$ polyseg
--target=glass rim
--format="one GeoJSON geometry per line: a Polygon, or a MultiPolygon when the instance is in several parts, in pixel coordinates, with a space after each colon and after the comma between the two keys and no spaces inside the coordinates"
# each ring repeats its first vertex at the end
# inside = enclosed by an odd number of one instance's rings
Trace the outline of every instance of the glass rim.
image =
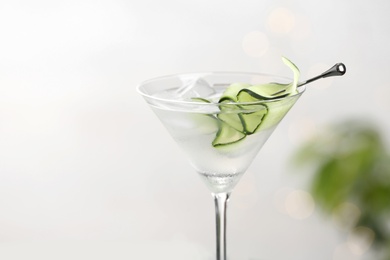
{"type": "MultiPolygon", "coordinates": [[[[291,98],[302,95],[305,92],[306,88],[305,86],[301,86],[297,87],[297,93],[290,95],[278,98],[272,99],[247,102],[211,102],[209,103],[198,101],[180,100],[158,97],[148,94],[141,90],[143,86],[149,83],[171,78],[179,78],[180,76],[193,75],[205,76],[208,75],[232,75],[255,76],[272,77],[289,80],[292,80],[292,78],[273,74],[252,72],[223,71],[207,71],[203,72],[193,72],[179,73],[154,77],[143,81],[139,84],[136,87],[137,92],[144,97],[157,101],[175,104],[190,105],[210,106],[221,105],[227,106],[232,105],[251,105],[269,103],[291,98]]],[[[233,84],[233,82],[228,84],[233,84]]]]}

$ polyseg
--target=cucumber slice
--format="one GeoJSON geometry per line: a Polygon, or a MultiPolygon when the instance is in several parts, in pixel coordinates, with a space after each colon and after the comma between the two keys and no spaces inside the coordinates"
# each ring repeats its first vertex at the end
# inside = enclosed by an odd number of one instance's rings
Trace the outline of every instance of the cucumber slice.
{"type": "MultiPolygon", "coordinates": [[[[229,125],[238,131],[239,131],[243,133],[245,132],[245,127],[244,129],[245,124],[243,120],[242,115],[241,113],[236,113],[232,112],[234,113],[221,113],[216,116],[222,121],[229,125]]],[[[237,109],[239,109],[238,106],[237,109]]]]}
{"type": "MultiPolygon", "coordinates": [[[[214,116],[218,124],[218,130],[212,144],[215,147],[219,147],[237,142],[243,139],[247,136],[256,132],[276,125],[285,115],[295,102],[297,98],[281,99],[281,98],[298,93],[297,92],[298,81],[300,72],[296,65],[286,58],[282,57],[283,62],[293,71],[294,77],[293,82],[288,84],[272,83],[253,85],[245,83],[235,83],[230,85],[224,92],[219,100],[219,108],[221,112],[214,116]],[[258,101],[270,101],[262,104],[252,104],[258,101]]],[[[192,98],[195,101],[211,103],[212,102],[202,98],[192,98]]]]}
{"type": "Polygon", "coordinates": [[[221,96],[219,100],[221,104],[219,107],[222,113],[218,114],[218,118],[222,121],[226,123],[235,129],[243,133],[245,132],[245,127],[243,119],[240,113],[234,111],[237,110],[241,110],[240,106],[231,104],[237,102],[237,96],[238,92],[242,89],[250,86],[250,84],[244,83],[233,83],[227,88],[221,96]],[[227,103],[226,106],[222,103],[227,103]]]}
{"type": "Polygon", "coordinates": [[[250,134],[254,133],[261,123],[261,122],[267,113],[268,109],[266,105],[260,104],[254,105],[237,105],[235,108],[241,112],[235,112],[232,106],[229,108],[229,112],[224,111],[224,112],[217,115],[220,120],[226,123],[235,129],[245,134],[250,134]],[[249,112],[244,112],[247,110],[249,112]]]}
{"type": "Polygon", "coordinates": [[[249,135],[255,133],[258,129],[268,113],[268,108],[266,105],[262,104],[258,104],[258,105],[243,106],[243,108],[250,110],[255,112],[242,113],[241,116],[243,123],[245,131],[245,134],[249,135]]]}
{"type": "Polygon", "coordinates": [[[224,103],[228,102],[230,107],[222,105],[221,104],[220,109],[222,113],[217,117],[232,127],[241,132],[247,134],[252,134],[259,126],[264,116],[267,112],[266,106],[259,107],[258,104],[256,107],[252,105],[237,105],[236,108],[238,110],[245,110],[252,111],[247,113],[243,112],[237,113],[234,112],[234,108],[235,106],[230,103],[239,102],[251,102],[260,100],[268,98],[263,98],[259,99],[259,97],[253,98],[246,98],[242,95],[240,101],[240,93],[244,90],[246,90],[252,86],[247,83],[234,83],[229,86],[222,95],[220,99],[220,102],[224,103]],[[229,113],[225,112],[230,109],[229,113]]]}
{"type": "Polygon", "coordinates": [[[238,92],[237,97],[238,102],[253,102],[265,100],[272,100],[277,98],[281,98],[289,95],[290,94],[284,93],[285,91],[284,89],[277,92],[271,92],[272,94],[270,95],[265,92],[269,92],[265,89],[270,85],[256,85],[258,86],[253,86],[249,88],[243,89],[242,90],[238,92]],[[282,92],[280,94],[276,95],[273,94],[278,92],[282,92]]]}
{"type": "MultiPolygon", "coordinates": [[[[234,112],[236,106],[228,105],[229,108],[226,107],[226,110],[233,110],[228,113],[221,113],[216,116],[208,114],[203,115],[209,118],[213,118],[218,124],[218,130],[212,144],[215,147],[221,146],[234,143],[240,141],[247,135],[243,133],[243,124],[240,119],[239,114],[234,112]],[[235,127],[240,128],[241,131],[235,128],[235,127]],[[239,120],[236,123],[235,120],[239,120]]],[[[191,100],[199,102],[210,103],[212,102],[208,100],[203,98],[195,97],[191,100]]],[[[230,102],[227,98],[224,102],[230,102]]],[[[220,108],[222,111],[224,106],[220,106],[220,108]]]]}
{"type": "Polygon", "coordinates": [[[211,101],[207,99],[199,97],[195,97],[191,98],[192,101],[204,103],[211,103],[211,101]]]}
{"type": "Polygon", "coordinates": [[[297,66],[292,62],[288,59],[284,57],[282,57],[282,61],[293,71],[294,78],[293,76],[293,81],[286,90],[287,93],[291,94],[295,94],[297,91],[298,82],[300,74],[300,72],[297,66]]]}
{"type": "Polygon", "coordinates": [[[247,83],[233,83],[227,88],[221,96],[219,100],[220,103],[225,102],[237,102],[237,94],[238,94],[240,90],[250,87],[251,85],[247,83]]]}
{"type": "Polygon", "coordinates": [[[237,102],[253,102],[265,100],[270,101],[262,105],[266,107],[266,109],[255,113],[256,116],[248,117],[243,116],[243,121],[246,126],[250,125],[253,127],[246,132],[249,134],[270,127],[278,123],[284,116],[292,106],[294,104],[295,100],[284,99],[278,100],[279,99],[296,93],[296,90],[300,73],[296,65],[286,58],[282,57],[283,62],[290,67],[294,74],[294,78],[292,83],[288,84],[271,83],[251,86],[240,90],[237,94],[237,102]]]}
{"type": "Polygon", "coordinates": [[[266,100],[284,97],[288,95],[295,94],[298,83],[299,76],[300,74],[299,70],[296,65],[286,58],[282,57],[283,62],[292,70],[294,75],[293,82],[288,84],[272,83],[263,84],[250,86],[242,89],[237,93],[237,101],[242,102],[250,102],[245,100],[247,99],[246,95],[250,95],[258,100],[266,100]],[[242,96],[240,99],[240,94],[242,96]],[[239,100],[241,99],[244,101],[239,100]]]}
{"type": "Polygon", "coordinates": [[[256,131],[260,131],[274,126],[278,124],[291,108],[294,104],[297,98],[296,96],[295,98],[291,98],[278,100],[267,102],[267,106],[268,110],[267,114],[264,117],[262,121],[256,131]]]}
{"type": "Polygon", "coordinates": [[[257,96],[258,100],[265,100],[277,98],[281,93],[282,95],[287,91],[285,90],[289,88],[290,84],[269,83],[268,83],[267,84],[255,85],[249,87],[245,89],[246,91],[255,93],[257,96]]]}
{"type": "Polygon", "coordinates": [[[217,133],[215,138],[212,143],[213,146],[216,147],[222,146],[235,143],[245,138],[247,135],[243,133],[230,126],[230,125],[222,121],[220,121],[219,129],[217,133]]]}

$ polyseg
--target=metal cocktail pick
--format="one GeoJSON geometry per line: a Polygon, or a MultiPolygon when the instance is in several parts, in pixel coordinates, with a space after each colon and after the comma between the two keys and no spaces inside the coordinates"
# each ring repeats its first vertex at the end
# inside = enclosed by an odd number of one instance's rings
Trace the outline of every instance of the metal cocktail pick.
{"type": "Polygon", "coordinates": [[[334,76],[341,76],[345,74],[346,72],[346,66],[342,63],[338,63],[336,64],[328,70],[323,73],[322,74],[307,80],[303,82],[298,83],[298,87],[302,86],[317,80],[323,78],[334,76]]]}
{"type": "MultiPolygon", "coordinates": [[[[323,73],[317,76],[307,80],[303,82],[298,83],[297,86],[298,87],[302,86],[317,80],[323,78],[334,76],[341,76],[345,74],[346,72],[346,66],[342,63],[337,63],[329,69],[323,73]]],[[[281,90],[271,95],[274,96],[278,95],[286,91],[286,89],[281,90]]]]}

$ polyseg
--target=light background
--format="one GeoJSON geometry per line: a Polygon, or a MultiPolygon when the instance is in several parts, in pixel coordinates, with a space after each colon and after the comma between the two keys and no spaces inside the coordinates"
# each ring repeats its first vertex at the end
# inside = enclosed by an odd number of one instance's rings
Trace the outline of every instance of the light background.
{"type": "Polygon", "coordinates": [[[311,1],[307,0],[287,1],[158,0],[126,1],[115,0],[23,1],[0,0],[0,259],[10,260],[33,259],[95,259],[182,259],[211,260],[214,256],[214,210],[211,196],[166,132],[135,90],[137,84],[152,77],[173,73],[197,71],[248,71],[290,75],[280,60],[281,55],[288,57],[300,67],[303,79],[320,73],[338,61],[347,64],[347,74],[341,78],[325,79],[311,86],[268,141],[238,186],[230,202],[228,216],[228,244],[229,260],[307,260],[340,260],[373,259],[365,244],[356,241],[330,219],[323,216],[305,189],[306,175],[289,167],[290,156],[302,142],[325,125],[347,118],[366,118],[378,125],[389,140],[390,88],[389,84],[390,60],[390,2],[386,0],[357,1],[311,1]]]}

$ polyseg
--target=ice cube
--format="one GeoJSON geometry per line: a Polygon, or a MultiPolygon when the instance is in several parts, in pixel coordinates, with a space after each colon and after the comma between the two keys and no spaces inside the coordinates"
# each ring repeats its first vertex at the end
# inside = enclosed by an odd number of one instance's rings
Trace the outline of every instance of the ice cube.
{"type": "Polygon", "coordinates": [[[219,112],[219,107],[212,104],[208,104],[204,102],[200,102],[192,99],[195,98],[201,98],[209,100],[211,102],[215,101],[217,92],[206,80],[199,75],[184,75],[180,77],[180,87],[176,88],[169,89],[159,92],[153,94],[154,99],[150,99],[148,102],[153,105],[160,108],[164,109],[181,111],[196,112],[210,114],[219,112]],[[172,101],[184,101],[183,103],[177,102],[169,102],[172,101]]]}
{"type": "Polygon", "coordinates": [[[215,94],[215,90],[206,80],[201,77],[197,77],[191,76],[181,76],[182,86],[178,88],[175,92],[175,95],[184,99],[188,100],[194,97],[201,97],[206,99],[214,94],[215,94]]]}

